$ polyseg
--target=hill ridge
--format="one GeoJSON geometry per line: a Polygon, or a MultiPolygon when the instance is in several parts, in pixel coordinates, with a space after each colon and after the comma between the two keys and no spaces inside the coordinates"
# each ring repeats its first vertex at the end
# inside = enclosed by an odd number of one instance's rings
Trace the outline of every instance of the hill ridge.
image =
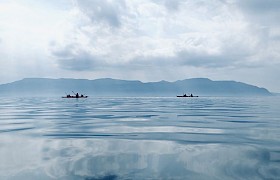
{"type": "Polygon", "coordinates": [[[94,80],[84,79],[62,78],[55,79],[49,78],[25,78],[21,80],[0,85],[0,91],[1,95],[10,94],[37,95],[38,94],[58,94],[62,95],[66,92],[70,92],[74,90],[78,92],[86,93],[90,95],[99,96],[175,96],[184,93],[192,93],[198,95],[228,95],[232,96],[237,95],[272,95],[267,89],[244,83],[235,81],[216,81],[206,78],[195,78],[180,80],[172,82],[162,80],[157,82],[144,82],[137,80],[125,80],[109,78],[93,79],[94,80]]]}

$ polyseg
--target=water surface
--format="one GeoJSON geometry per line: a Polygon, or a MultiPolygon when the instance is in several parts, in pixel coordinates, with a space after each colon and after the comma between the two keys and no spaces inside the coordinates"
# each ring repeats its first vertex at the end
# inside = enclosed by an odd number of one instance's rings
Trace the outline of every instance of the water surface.
{"type": "Polygon", "coordinates": [[[0,104],[0,179],[102,179],[242,179],[280,179],[280,101],[279,97],[241,98],[223,97],[175,98],[102,98],[72,99],[46,98],[2,98],[0,104]]]}

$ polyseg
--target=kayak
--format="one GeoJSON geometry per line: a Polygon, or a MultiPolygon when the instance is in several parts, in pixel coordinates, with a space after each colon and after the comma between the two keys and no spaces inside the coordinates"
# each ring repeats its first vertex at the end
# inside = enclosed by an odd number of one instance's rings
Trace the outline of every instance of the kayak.
{"type": "Polygon", "coordinates": [[[179,97],[199,97],[197,96],[176,96],[179,97]]]}
{"type": "Polygon", "coordinates": [[[89,96],[80,96],[78,97],[74,96],[65,96],[61,98],[87,98],[89,96]]]}

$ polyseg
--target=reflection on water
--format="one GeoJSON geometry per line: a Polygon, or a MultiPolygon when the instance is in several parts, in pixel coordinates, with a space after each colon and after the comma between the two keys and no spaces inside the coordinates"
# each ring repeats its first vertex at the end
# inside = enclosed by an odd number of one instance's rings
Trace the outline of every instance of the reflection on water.
{"type": "Polygon", "coordinates": [[[89,180],[98,179],[233,179],[280,179],[280,138],[279,109],[280,101],[276,98],[204,98],[191,99],[169,98],[109,98],[69,99],[49,98],[35,99],[5,98],[0,103],[0,179],[85,179],[89,180]]]}

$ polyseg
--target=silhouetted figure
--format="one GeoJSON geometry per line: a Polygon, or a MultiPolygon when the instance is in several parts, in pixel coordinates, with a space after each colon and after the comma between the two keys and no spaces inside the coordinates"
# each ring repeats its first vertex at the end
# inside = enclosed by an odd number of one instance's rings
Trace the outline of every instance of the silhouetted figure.
{"type": "Polygon", "coordinates": [[[81,93],[81,97],[84,97],[83,93],[82,95],[81,93]]]}
{"type": "Polygon", "coordinates": [[[76,94],[76,98],[79,98],[79,94],[77,92],[76,94]]]}
{"type": "Polygon", "coordinates": [[[190,97],[193,97],[193,94],[191,94],[190,97]]]}

